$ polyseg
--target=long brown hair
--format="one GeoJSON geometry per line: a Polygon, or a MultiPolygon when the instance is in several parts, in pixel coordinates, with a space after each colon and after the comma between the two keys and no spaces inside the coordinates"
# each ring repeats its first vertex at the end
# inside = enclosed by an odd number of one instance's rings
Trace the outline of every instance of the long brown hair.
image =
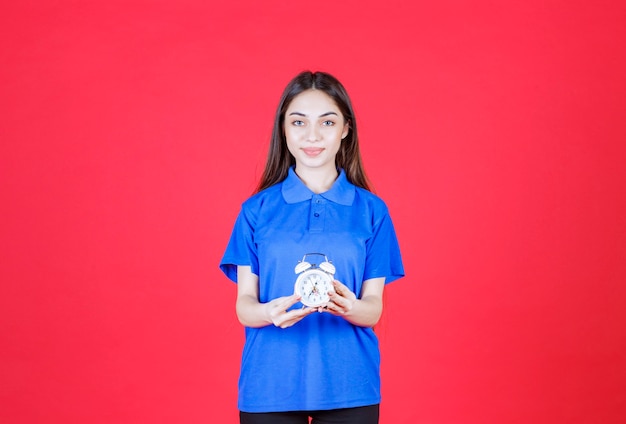
{"type": "Polygon", "coordinates": [[[306,90],[314,89],[321,90],[334,100],[349,127],[349,131],[347,135],[342,141],[336,157],[336,166],[343,169],[348,180],[355,185],[370,191],[370,184],[363,168],[360,152],[356,121],[350,99],[343,85],[334,77],[328,73],[306,71],[299,74],[289,82],[282,95],[277,109],[265,168],[256,192],[260,191],[284,180],[287,176],[290,167],[295,164],[295,160],[287,148],[283,125],[287,108],[295,97],[306,90]]]}

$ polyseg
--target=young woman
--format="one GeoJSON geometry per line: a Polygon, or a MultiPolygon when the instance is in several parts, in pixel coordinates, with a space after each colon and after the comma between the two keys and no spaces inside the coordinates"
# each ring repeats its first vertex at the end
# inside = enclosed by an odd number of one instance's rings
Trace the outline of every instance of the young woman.
{"type": "Polygon", "coordinates": [[[241,423],[306,424],[311,416],[314,423],[377,423],[380,399],[379,347],[373,328],[381,316],[384,285],[403,276],[404,272],[395,231],[384,201],[371,193],[361,161],[356,123],[350,99],[339,81],[327,73],[302,72],[287,85],[278,107],[266,166],[256,194],[243,203],[220,267],[229,278],[237,283],[236,313],[245,328],[246,339],[242,357],[238,403],[241,423]]]}

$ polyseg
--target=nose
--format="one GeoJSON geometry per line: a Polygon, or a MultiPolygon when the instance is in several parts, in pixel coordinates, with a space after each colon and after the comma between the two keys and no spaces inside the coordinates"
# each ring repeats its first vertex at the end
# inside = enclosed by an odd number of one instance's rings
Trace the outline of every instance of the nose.
{"type": "Polygon", "coordinates": [[[318,126],[316,125],[310,125],[308,129],[307,137],[307,141],[319,141],[320,139],[320,130],[318,126]]]}

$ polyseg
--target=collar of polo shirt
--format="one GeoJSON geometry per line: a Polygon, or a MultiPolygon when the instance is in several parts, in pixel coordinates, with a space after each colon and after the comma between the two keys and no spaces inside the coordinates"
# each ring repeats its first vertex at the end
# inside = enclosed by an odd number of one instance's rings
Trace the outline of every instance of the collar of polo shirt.
{"type": "MultiPolygon", "coordinates": [[[[310,200],[314,194],[300,179],[295,172],[293,165],[289,170],[287,178],[283,181],[281,190],[284,200],[290,204],[310,200]]],[[[321,197],[338,204],[349,206],[353,203],[355,195],[355,186],[348,181],[343,169],[340,169],[338,177],[328,191],[319,194],[321,197]]]]}

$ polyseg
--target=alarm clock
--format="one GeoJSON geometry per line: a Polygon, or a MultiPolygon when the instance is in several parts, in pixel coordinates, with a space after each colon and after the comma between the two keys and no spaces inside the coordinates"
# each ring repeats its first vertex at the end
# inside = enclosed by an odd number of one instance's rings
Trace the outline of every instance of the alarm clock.
{"type": "Polygon", "coordinates": [[[312,307],[317,307],[322,305],[330,300],[329,293],[334,291],[333,283],[335,270],[335,267],[324,254],[316,253],[309,253],[304,255],[303,259],[295,266],[295,272],[298,276],[295,283],[294,292],[300,296],[302,305],[312,307]],[[318,264],[313,263],[306,261],[307,257],[315,255],[324,257],[324,261],[318,264]]]}

